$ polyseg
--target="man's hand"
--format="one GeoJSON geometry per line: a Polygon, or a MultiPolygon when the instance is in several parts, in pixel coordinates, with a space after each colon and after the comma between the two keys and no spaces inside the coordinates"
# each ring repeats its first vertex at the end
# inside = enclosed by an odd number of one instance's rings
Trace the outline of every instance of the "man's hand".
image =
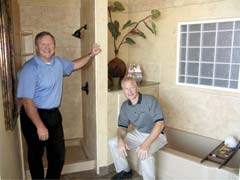
{"type": "Polygon", "coordinates": [[[149,148],[145,147],[144,148],[142,144],[141,146],[140,146],[136,149],[137,155],[140,160],[145,160],[148,156],[148,154],[149,148]]]}
{"type": "Polygon", "coordinates": [[[119,140],[118,143],[118,149],[120,157],[124,158],[127,157],[127,150],[131,150],[130,149],[126,143],[122,140],[119,140]]]}
{"type": "Polygon", "coordinates": [[[40,126],[42,127],[37,128],[37,132],[38,134],[39,140],[44,141],[48,140],[49,136],[48,129],[44,126],[40,126]]]}
{"type": "Polygon", "coordinates": [[[37,132],[39,140],[44,141],[48,140],[49,136],[48,130],[45,126],[40,117],[35,104],[32,99],[28,98],[22,98],[22,102],[26,113],[33,123],[37,129],[37,132]]]}
{"type": "Polygon", "coordinates": [[[101,49],[99,44],[94,44],[92,48],[90,54],[89,52],[90,57],[94,57],[95,56],[101,52],[101,49]]]}

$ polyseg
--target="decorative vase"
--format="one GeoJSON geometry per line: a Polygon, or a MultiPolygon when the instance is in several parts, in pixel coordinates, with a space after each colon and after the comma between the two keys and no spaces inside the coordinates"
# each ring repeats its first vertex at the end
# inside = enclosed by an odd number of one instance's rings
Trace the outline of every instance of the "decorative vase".
{"type": "Polygon", "coordinates": [[[119,58],[118,57],[118,51],[115,51],[115,58],[111,60],[108,64],[108,75],[111,81],[112,81],[112,78],[117,77],[119,78],[119,81],[121,81],[121,79],[125,76],[126,72],[126,65],[124,61],[119,58]]]}
{"type": "Polygon", "coordinates": [[[113,77],[112,80],[112,86],[117,87],[121,86],[120,85],[120,77],[113,77]]]}

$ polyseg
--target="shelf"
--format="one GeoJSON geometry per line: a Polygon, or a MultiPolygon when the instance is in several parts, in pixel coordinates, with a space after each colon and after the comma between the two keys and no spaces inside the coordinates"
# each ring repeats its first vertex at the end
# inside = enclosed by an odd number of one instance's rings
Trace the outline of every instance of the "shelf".
{"type": "Polygon", "coordinates": [[[24,56],[31,56],[35,54],[33,53],[25,53],[20,56],[26,57],[24,56]]]}
{"type": "Polygon", "coordinates": [[[219,169],[227,163],[233,156],[238,150],[238,148],[231,148],[227,147],[224,145],[224,141],[222,141],[217,147],[208,154],[205,158],[201,160],[201,163],[206,160],[207,160],[220,164],[219,167],[219,169]]]}
{"type": "MultiPolygon", "coordinates": [[[[161,84],[158,82],[147,81],[143,81],[139,83],[138,86],[139,88],[153,86],[161,84]]],[[[120,85],[118,86],[109,86],[108,88],[108,92],[117,92],[122,90],[120,85]]]]}
{"type": "Polygon", "coordinates": [[[28,30],[26,30],[21,32],[21,45],[22,49],[21,52],[22,59],[22,63],[26,62],[30,57],[28,56],[33,56],[34,54],[33,36],[33,35],[32,31],[28,30]]]}
{"type": "Polygon", "coordinates": [[[25,31],[21,32],[22,37],[23,36],[27,36],[32,35],[34,34],[30,31],[25,31]]]}

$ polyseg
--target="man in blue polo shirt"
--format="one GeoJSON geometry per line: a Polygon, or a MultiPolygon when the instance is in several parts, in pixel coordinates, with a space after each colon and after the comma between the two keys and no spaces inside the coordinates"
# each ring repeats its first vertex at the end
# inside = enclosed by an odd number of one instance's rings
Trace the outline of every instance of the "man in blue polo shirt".
{"type": "Polygon", "coordinates": [[[124,179],[132,177],[132,171],[129,166],[126,158],[127,156],[127,150],[135,150],[137,154],[139,162],[139,171],[143,176],[143,180],[151,180],[156,179],[155,174],[155,162],[154,153],[167,144],[167,140],[165,135],[163,131],[164,125],[164,118],[159,104],[157,100],[152,96],[139,93],[137,89],[137,84],[134,78],[130,77],[126,77],[121,81],[121,85],[125,96],[126,96],[127,100],[123,102],[118,119],[118,123],[117,136],[109,140],[109,145],[111,154],[113,159],[117,174],[112,177],[112,179],[124,179]],[[127,132],[127,127],[131,124],[136,127],[133,131],[127,132]]]}
{"type": "Polygon", "coordinates": [[[37,34],[35,38],[36,54],[30,60],[25,63],[19,73],[18,80],[17,96],[22,102],[22,106],[20,114],[21,125],[22,131],[27,143],[28,149],[28,163],[32,179],[59,179],[64,164],[65,154],[64,136],[63,131],[61,114],[58,109],[59,108],[62,94],[63,76],[67,76],[71,74],[73,70],[77,70],[81,68],[86,64],[96,55],[101,52],[99,45],[95,44],[89,54],[72,61],[66,60],[55,55],[55,38],[51,33],[43,31],[37,34]],[[48,167],[46,177],[44,177],[44,169],[42,159],[45,146],[47,151],[48,167]]]}

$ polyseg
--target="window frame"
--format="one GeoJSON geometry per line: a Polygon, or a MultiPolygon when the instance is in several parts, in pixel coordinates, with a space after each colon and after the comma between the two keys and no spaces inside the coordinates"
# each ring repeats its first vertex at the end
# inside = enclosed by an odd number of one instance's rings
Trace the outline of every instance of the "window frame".
{"type": "MultiPolygon", "coordinates": [[[[185,63],[185,71],[183,75],[181,76],[188,77],[192,77],[188,75],[187,74],[187,67],[186,69],[187,64],[191,63],[191,61],[188,61],[187,56],[188,51],[189,47],[188,42],[189,34],[199,33],[200,35],[200,41],[198,46],[191,46],[199,49],[198,61],[195,62],[198,63],[198,66],[205,64],[212,63],[214,67],[220,62],[216,63],[216,53],[217,49],[222,47],[217,45],[217,37],[218,32],[226,32],[226,30],[221,30],[217,29],[219,23],[233,22],[235,24],[236,21],[240,21],[240,18],[227,18],[225,19],[219,19],[215,20],[215,19],[211,20],[193,21],[179,22],[178,24],[177,39],[177,55],[176,76],[176,85],[183,86],[193,87],[198,88],[211,89],[218,90],[235,92],[239,92],[240,88],[240,63],[236,63],[239,67],[238,68],[238,79],[235,81],[238,83],[237,88],[230,88],[230,86],[226,87],[221,87],[215,86],[212,81],[212,85],[204,85],[200,84],[199,79],[202,77],[202,79],[207,78],[203,76],[201,76],[201,67],[198,67],[198,75],[196,76],[198,80],[198,83],[196,84],[186,82],[186,78],[183,83],[182,81],[181,83],[179,79],[181,75],[180,72],[180,64],[181,62],[185,63]],[[214,48],[214,61],[210,62],[201,61],[201,52],[204,47],[207,49],[214,48]],[[202,35],[207,32],[214,32],[216,37],[215,38],[215,42],[214,46],[202,46],[203,37],[204,36],[202,35]],[[184,47],[181,43],[182,34],[185,32],[180,29],[185,25],[186,27],[186,31],[185,29],[186,35],[186,45],[185,43],[186,52],[185,56],[186,56],[184,61],[181,60],[181,48],[185,48],[184,47]],[[208,24],[210,23],[214,23],[216,24],[216,28],[215,30],[203,31],[203,28],[204,24],[208,24]],[[192,25],[199,25],[201,30],[197,31],[189,31],[189,26],[191,26],[192,25]]],[[[234,30],[234,26],[231,31],[232,33],[230,50],[231,52],[230,56],[231,56],[230,62],[226,63],[231,66],[235,64],[232,61],[232,52],[235,46],[235,48],[240,48],[240,45],[236,46],[233,45],[233,36],[236,31],[240,33],[240,27],[234,30]]],[[[216,73],[214,68],[213,66],[213,76],[209,78],[213,81],[218,78],[214,78],[214,73],[216,73]]],[[[231,78],[231,77],[229,76],[227,79],[228,85],[231,78]]],[[[225,49],[229,48],[229,46],[224,46],[221,48],[226,48],[225,49]]],[[[231,74],[231,67],[229,69],[229,75],[232,75],[231,74]]],[[[226,64],[224,63],[219,63],[222,64],[226,64]]]]}

